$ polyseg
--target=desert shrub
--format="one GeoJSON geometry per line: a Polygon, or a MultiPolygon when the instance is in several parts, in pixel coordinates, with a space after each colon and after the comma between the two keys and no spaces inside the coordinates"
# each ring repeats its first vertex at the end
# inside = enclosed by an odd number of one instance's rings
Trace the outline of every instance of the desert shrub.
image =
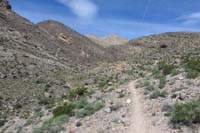
{"type": "Polygon", "coordinates": [[[163,75],[161,73],[159,69],[160,68],[155,67],[152,71],[152,76],[156,79],[161,78],[159,77],[163,75]]]}
{"type": "Polygon", "coordinates": [[[194,79],[198,77],[199,76],[200,68],[200,58],[191,56],[192,55],[187,55],[184,60],[184,64],[186,69],[187,74],[186,77],[189,78],[194,79]]]}
{"type": "Polygon", "coordinates": [[[151,91],[155,90],[155,86],[153,85],[149,85],[151,86],[147,86],[145,89],[149,91],[151,91]]]}
{"type": "Polygon", "coordinates": [[[42,84],[46,82],[44,79],[37,79],[33,81],[33,83],[38,84],[42,84]]]}
{"type": "Polygon", "coordinates": [[[57,117],[63,115],[73,116],[76,115],[78,117],[82,117],[80,118],[91,115],[102,108],[103,106],[104,108],[104,105],[102,101],[98,101],[94,103],[88,103],[86,99],[79,99],[81,100],[74,101],[69,103],[70,102],[66,103],[63,103],[65,104],[56,107],[53,111],[54,118],[55,117],[57,117]]]}
{"type": "Polygon", "coordinates": [[[195,70],[191,70],[187,72],[186,77],[190,79],[194,79],[198,77],[199,76],[199,72],[195,70]]]}
{"type": "Polygon", "coordinates": [[[187,55],[184,60],[185,67],[189,69],[200,71],[200,58],[198,57],[194,57],[190,55],[187,55]]]}
{"type": "Polygon", "coordinates": [[[170,119],[173,124],[186,125],[190,125],[194,123],[200,123],[200,100],[193,100],[195,101],[191,101],[186,103],[178,103],[174,104],[173,108],[172,109],[169,114],[170,114],[170,119]]]}
{"type": "Polygon", "coordinates": [[[76,109],[80,109],[85,107],[88,103],[86,99],[81,99],[79,100],[74,102],[74,103],[76,107],[76,109]]]}
{"type": "Polygon", "coordinates": [[[69,98],[79,98],[88,94],[88,88],[83,87],[80,87],[72,89],[69,91],[69,98]]]}
{"type": "Polygon", "coordinates": [[[105,79],[101,79],[98,83],[98,87],[103,88],[109,85],[108,84],[109,81],[105,79]]]}
{"type": "Polygon", "coordinates": [[[159,97],[166,97],[167,93],[166,91],[160,90],[156,89],[158,90],[154,90],[150,96],[151,99],[155,99],[159,97]]]}
{"type": "Polygon", "coordinates": [[[138,88],[149,87],[151,85],[150,81],[146,80],[142,81],[139,81],[136,86],[136,88],[138,88]]]}
{"type": "Polygon", "coordinates": [[[97,111],[98,111],[105,106],[104,105],[101,101],[99,101],[95,103],[88,104],[83,108],[79,110],[76,112],[76,116],[77,118],[81,118],[92,115],[93,114],[97,111]]]}
{"type": "Polygon", "coordinates": [[[34,116],[37,118],[37,117],[41,117],[44,116],[44,112],[39,111],[41,112],[36,112],[34,116]]]}
{"type": "Polygon", "coordinates": [[[159,79],[159,88],[162,89],[165,87],[166,83],[166,77],[165,76],[161,76],[159,79]]]}
{"type": "Polygon", "coordinates": [[[172,73],[174,71],[175,67],[174,65],[168,64],[163,61],[158,63],[160,64],[158,66],[159,70],[161,70],[164,75],[168,75],[172,73]]]}
{"type": "Polygon", "coordinates": [[[43,96],[39,96],[38,99],[38,104],[43,105],[50,107],[54,105],[55,104],[55,100],[52,98],[48,98],[43,96]]]}
{"type": "Polygon", "coordinates": [[[66,115],[71,116],[74,114],[74,110],[76,107],[76,105],[72,103],[64,103],[63,105],[59,106],[56,107],[53,111],[54,118],[55,117],[62,115],[66,115]]]}
{"type": "Polygon", "coordinates": [[[41,127],[33,130],[33,133],[45,133],[43,132],[54,133],[59,132],[65,129],[62,127],[63,124],[68,122],[69,120],[69,119],[66,115],[62,115],[57,117],[51,118],[51,119],[44,122],[41,127]]]}

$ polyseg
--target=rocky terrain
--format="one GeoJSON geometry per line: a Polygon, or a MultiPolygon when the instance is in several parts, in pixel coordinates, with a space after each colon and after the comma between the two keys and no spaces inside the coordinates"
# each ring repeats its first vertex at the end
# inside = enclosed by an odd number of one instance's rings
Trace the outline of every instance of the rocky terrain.
{"type": "Polygon", "coordinates": [[[200,133],[200,101],[199,97],[200,89],[200,33],[179,32],[158,34],[131,40],[130,41],[114,35],[108,36],[100,39],[93,36],[87,37],[56,21],[50,20],[35,24],[15,13],[7,0],[0,0],[0,108],[0,132],[4,133],[83,133],[83,131],[89,133],[149,133],[200,133]]]}
{"type": "Polygon", "coordinates": [[[127,43],[129,40],[125,38],[119,36],[117,35],[112,34],[102,37],[98,37],[94,35],[84,35],[87,37],[98,44],[99,44],[104,47],[108,47],[117,45],[121,45],[127,43]]]}

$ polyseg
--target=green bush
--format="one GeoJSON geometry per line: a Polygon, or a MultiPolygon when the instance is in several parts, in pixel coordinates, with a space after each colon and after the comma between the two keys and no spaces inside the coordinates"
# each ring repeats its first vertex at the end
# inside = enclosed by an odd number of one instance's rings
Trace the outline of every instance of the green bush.
{"type": "Polygon", "coordinates": [[[104,87],[108,86],[108,81],[105,79],[103,79],[98,82],[98,87],[102,88],[106,88],[104,87]]]}
{"type": "Polygon", "coordinates": [[[61,115],[65,115],[72,116],[74,114],[74,110],[76,107],[76,105],[72,103],[64,103],[63,105],[59,106],[56,107],[53,111],[54,118],[55,117],[57,117],[61,115]]]}
{"type": "Polygon", "coordinates": [[[79,98],[88,94],[88,88],[82,87],[77,87],[79,88],[71,89],[69,92],[69,97],[72,98],[79,98]]]}
{"type": "Polygon", "coordinates": [[[44,105],[53,106],[55,102],[56,101],[52,98],[49,98],[40,96],[39,98],[38,96],[38,102],[40,105],[44,105]]]}
{"type": "Polygon", "coordinates": [[[192,101],[185,103],[176,103],[173,107],[172,111],[170,113],[169,112],[171,121],[173,124],[186,125],[190,125],[196,123],[200,123],[200,100],[194,100],[196,101],[192,101]]]}
{"type": "Polygon", "coordinates": [[[74,102],[74,103],[76,107],[76,109],[81,109],[85,107],[88,103],[86,99],[81,99],[79,100],[74,102]]]}
{"type": "Polygon", "coordinates": [[[200,58],[198,57],[194,57],[190,55],[187,55],[185,59],[184,58],[185,67],[189,69],[200,71],[200,58]]]}
{"type": "Polygon", "coordinates": [[[168,64],[162,61],[163,62],[159,62],[158,69],[159,67],[159,71],[160,69],[164,75],[168,75],[172,73],[174,71],[175,67],[174,65],[168,64]]]}
{"type": "Polygon", "coordinates": [[[187,55],[185,59],[184,58],[184,62],[187,73],[186,77],[189,78],[194,79],[198,77],[199,76],[200,68],[200,58],[198,57],[194,57],[190,55],[187,55]]]}
{"type": "Polygon", "coordinates": [[[137,88],[149,87],[151,85],[150,81],[146,80],[144,81],[137,82],[139,83],[136,85],[136,89],[137,88]]]}
{"type": "Polygon", "coordinates": [[[88,103],[86,99],[80,99],[80,100],[69,103],[64,103],[63,105],[59,106],[58,106],[53,110],[53,114],[55,118],[56,117],[63,115],[73,116],[76,115],[78,117],[82,117],[80,118],[94,114],[95,112],[99,110],[103,107],[104,107],[104,106],[103,102],[99,101],[98,101],[95,103],[88,103]]]}
{"type": "Polygon", "coordinates": [[[162,89],[165,87],[166,83],[166,78],[167,77],[163,76],[159,78],[159,88],[162,89]]]}
{"type": "Polygon", "coordinates": [[[88,104],[83,108],[80,110],[76,112],[76,116],[77,118],[81,118],[92,115],[93,114],[97,111],[98,111],[105,106],[104,105],[101,101],[99,101],[95,103],[88,104]]]}
{"type": "Polygon", "coordinates": [[[166,91],[160,90],[156,89],[158,90],[153,91],[151,95],[150,96],[151,99],[155,99],[159,97],[166,97],[167,93],[166,91]]]}
{"type": "Polygon", "coordinates": [[[187,73],[186,77],[190,79],[194,79],[198,77],[199,76],[199,72],[195,70],[191,70],[187,73]]]}
{"type": "Polygon", "coordinates": [[[57,117],[51,118],[51,119],[44,122],[41,127],[33,130],[33,133],[45,133],[43,132],[54,133],[59,132],[65,129],[62,127],[63,124],[68,122],[69,120],[69,119],[66,115],[62,115],[57,117]]]}

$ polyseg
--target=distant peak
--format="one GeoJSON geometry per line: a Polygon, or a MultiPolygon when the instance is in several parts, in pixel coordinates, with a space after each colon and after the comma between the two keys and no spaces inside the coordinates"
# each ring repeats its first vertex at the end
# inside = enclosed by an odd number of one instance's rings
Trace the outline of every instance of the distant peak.
{"type": "Polygon", "coordinates": [[[89,34],[91,35],[86,35],[87,37],[98,44],[102,45],[102,46],[106,47],[114,45],[119,45],[127,43],[129,41],[128,39],[115,34],[110,34],[103,37],[98,37],[95,35],[89,34]]]}
{"type": "Polygon", "coordinates": [[[12,6],[10,4],[8,0],[0,0],[0,9],[3,9],[12,10],[12,6]]]}
{"type": "Polygon", "coordinates": [[[125,41],[123,42],[128,41],[130,40],[124,37],[119,36],[119,35],[114,34],[110,34],[108,35],[107,35],[103,37],[101,37],[101,39],[108,40],[122,41],[125,41]]]}

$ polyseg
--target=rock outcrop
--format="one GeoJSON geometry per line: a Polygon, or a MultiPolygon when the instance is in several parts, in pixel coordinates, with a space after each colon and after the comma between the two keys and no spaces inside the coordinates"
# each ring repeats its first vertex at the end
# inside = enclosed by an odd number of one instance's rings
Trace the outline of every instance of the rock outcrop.
{"type": "Polygon", "coordinates": [[[9,2],[8,0],[0,0],[0,9],[4,9],[11,10],[12,8],[12,7],[9,2]]]}

